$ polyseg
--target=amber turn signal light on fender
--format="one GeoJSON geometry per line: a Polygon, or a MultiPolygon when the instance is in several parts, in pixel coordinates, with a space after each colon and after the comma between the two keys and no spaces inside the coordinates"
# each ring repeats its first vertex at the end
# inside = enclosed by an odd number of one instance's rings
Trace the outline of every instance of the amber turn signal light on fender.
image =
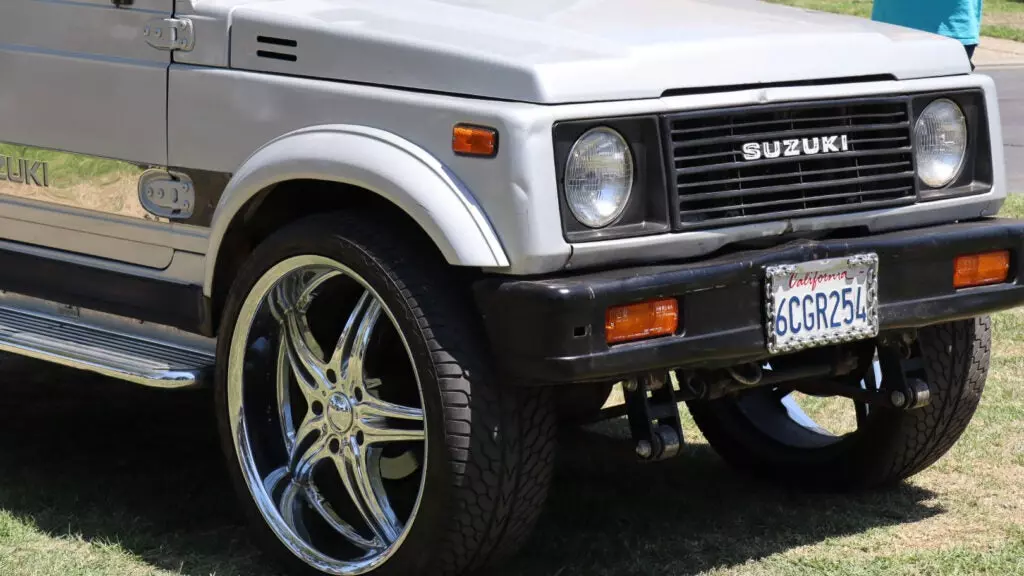
{"type": "Polygon", "coordinates": [[[673,298],[667,299],[655,300],[608,308],[606,312],[606,323],[605,330],[607,343],[612,344],[638,340],[660,336],[674,334],[678,327],[679,318],[678,301],[673,298]]]}
{"type": "Polygon", "coordinates": [[[957,257],[954,263],[954,276],[953,283],[955,288],[964,288],[996,284],[1005,282],[1008,278],[1010,266],[1010,251],[1000,251],[961,256],[957,257]]]}
{"type": "Polygon", "coordinates": [[[464,124],[456,124],[453,129],[453,151],[458,155],[482,157],[490,158],[496,156],[498,148],[498,134],[496,130],[486,127],[464,124]]]}

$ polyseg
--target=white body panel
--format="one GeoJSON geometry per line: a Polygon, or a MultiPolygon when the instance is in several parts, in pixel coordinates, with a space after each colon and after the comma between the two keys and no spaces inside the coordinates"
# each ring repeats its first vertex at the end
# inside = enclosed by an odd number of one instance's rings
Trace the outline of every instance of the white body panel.
{"type": "MultiPolygon", "coordinates": [[[[996,214],[1006,194],[1000,122],[994,84],[988,77],[974,74],[946,78],[803,87],[757,89],[646,100],[549,106],[478,100],[247,72],[174,66],[170,75],[170,162],[215,171],[233,171],[264,143],[302,128],[333,124],[358,125],[373,117],[376,128],[395,134],[427,151],[461,182],[491,223],[510,264],[503,272],[521,275],[550,272],[569,266],[575,268],[692,257],[710,253],[733,241],[776,236],[789,232],[859,225],[878,231],[996,214]],[[995,179],[992,191],[982,195],[851,214],[775,221],[706,231],[684,232],[571,245],[563,238],[559,214],[551,126],[559,120],[632,115],[768,103],[965,88],[982,88],[986,94],[995,179]],[[461,121],[493,126],[501,133],[501,152],[494,160],[460,157],[451,152],[451,125],[461,121]],[[220,129],[227,122],[234,130],[220,129]]],[[[215,239],[229,223],[226,210],[219,210],[211,234],[215,239]]],[[[349,176],[324,169],[322,179],[343,181],[349,176]]],[[[461,241],[457,227],[449,243],[461,241]]],[[[451,264],[464,264],[460,260],[449,257],[451,264]]]]}
{"type": "Polygon", "coordinates": [[[130,9],[115,9],[109,0],[89,0],[74,2],[56,2],[40,0],[19,0],[0,3],[0,74],[5,80],[0,91],[0,114],[4,119],[0,141],[146,163],[162,164],[166,159],[166,123],[163,114],[166,103],[166,70],[171,54],[154,50],[142,41],[141,32],[147,20],[172,13],[173,0],[137,0],[130,9]]]}
{"type": "MultiPolygon", "coordinates": [[[[359,126],[332,125],[300,130],[275,140],[255,153],[229,183],[215,215],[209,252],[215,255],[230,223],[246,203],[259,192],[281,182],[304,179],[323,180],[353,185],[374,192],[406,211],[437,245],[448,260],[462,265],[495,268],[506,268],[509,263],[483,211],[462,183],[438,161],[420,148],[388,132],[359,126]]],[[[204,286],[212,286],[215,260],[209,259],[204,280],[204,286]]]]}
{"type": "Polygon", "coordinates": [[[733,242],[793,232],[853,226],[879,231],[995,214],[1006,195],[999,118],[994,86],[987,77],[972,74],[961,46],[950,40],[864,20],[833,16],[744,0],[430,0],[137,0],[130,8],[114,8],[109,0],[22,0],[0,4],[0,77],[17,79],[0,84],[0,142],[216,175],[224,181],[210,197],[212,218],[196,226],[93,210],[41,198],[0,196],[0,248],[202,288],[209,296],[222,238],[247,201],[264,188],[291,178],[313,178],[360,185],[391,201],[419,222],[450,263],[510,274],[532,274],[701,256],[733,242]],[[559,121],[861,96],[899,94],[975,87],[985,91],[994,175],[992,189],[986,194],[872,211],[577,244],[568,244],[562,232],[551,128],[559,121]],[[174,54],[149,47],[141,33],[147,20],[172,15],[192,20],[195,48],[174,54]],[[452,125],[461,122],[491,126],[500,133],[499,155],[491,159],[461,157],[451,152],[452,125]],[[286,61],[259,55],[260,50],[287,56],[286,61]]]}
{"type": "MultiPolygon", "coordinates": [[[[21,0],[0,3],[0,76],[5,79],[0,86],[0,142],[117,160],[136,165],[163,165],[166,161],[166,76],[171,54],[153,49],[141,40],[146,21],[171,14],[174,0],[136,0],[131,8],[116,9],[109,0],[67,2],[21,0]]],[[[195,247],[194,243],[178,241],[164,226],[85,207],[67,199],[48,198],[46,193],[14,197],[5,192],[0,198],[0,239],[157,269],[169,268],[176,248],[195,247]]]]}
{"type": "Polygon", "coordinates": [[[198,0],[197,6],[235,4],[231,17],[231,66],[235,68],[502,99],[543,103],[656,98],[666,91],[887,74],[902,79],[963,73],[970,69],[964,51],[956,42],[861,19],[838,17],[745,0],[396,0],[382,3],[363,0],[276,0],[236,2],[198,0]],[[297,58],[292,62],[259,57],[258,50],[274,50],[257,42],[259,35],[294,40],[296,47],[280,50],[297,58]]]}

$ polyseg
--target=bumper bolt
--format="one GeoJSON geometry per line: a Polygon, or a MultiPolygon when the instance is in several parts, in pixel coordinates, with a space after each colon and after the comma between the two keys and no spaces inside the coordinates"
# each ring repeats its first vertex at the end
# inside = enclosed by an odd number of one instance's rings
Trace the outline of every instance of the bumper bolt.
{"type": "Polygon", "coordinates": [[[906,396],[903,391],[895,390],[890,394],[890,400],[894,407],[900,408],[904,406],[906,402],[906,396]]]}
{"type": "Polygon", "coordinates": [[[636,448],[636,455],[643,459],[647,459],[651,457],[652,453],[652,447],[650,443],[646,440],[642,440],[637,443],[636,448]]]}

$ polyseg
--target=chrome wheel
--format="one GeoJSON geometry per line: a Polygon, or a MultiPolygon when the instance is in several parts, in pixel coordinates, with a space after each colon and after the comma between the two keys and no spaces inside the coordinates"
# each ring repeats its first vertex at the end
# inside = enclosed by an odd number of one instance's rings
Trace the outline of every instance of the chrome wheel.
{"type": "Polygon", "coordinates": [[[285,546],[308,565],[331,575],[361,574],[379,567],[397,552],[417,514],[426,477],[427,431],[422,389],[411,350],[387,304],[363,278],[339,262],[319,256],[297,256],[276,264],[257,281],[242,305],[231,340],[227,384],[228,415],[234,446],[247,487],[266,523],[285,546]]]}

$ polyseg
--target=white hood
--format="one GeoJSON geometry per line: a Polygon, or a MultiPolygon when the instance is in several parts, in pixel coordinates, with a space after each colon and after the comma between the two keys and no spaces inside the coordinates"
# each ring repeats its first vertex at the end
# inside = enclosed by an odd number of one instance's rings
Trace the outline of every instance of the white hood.
{"type": "Polygon", "coordinates": [[[968,73],[969,65],[962,47],[953,40],[856,18],[829,15],[748,0],[195,0],[199,13],[205,3],[222,10],[230,4],[231,66],[235,68],[542,104],[660,97],[666,92],[753,84],[795,82],[883,75],[904,79],[968,73]],[[259,51],[283,54],[287,61],[258,55],[259,51]],[[258,42],[260,36],[285,40],[281,43],[258,42]]]}

